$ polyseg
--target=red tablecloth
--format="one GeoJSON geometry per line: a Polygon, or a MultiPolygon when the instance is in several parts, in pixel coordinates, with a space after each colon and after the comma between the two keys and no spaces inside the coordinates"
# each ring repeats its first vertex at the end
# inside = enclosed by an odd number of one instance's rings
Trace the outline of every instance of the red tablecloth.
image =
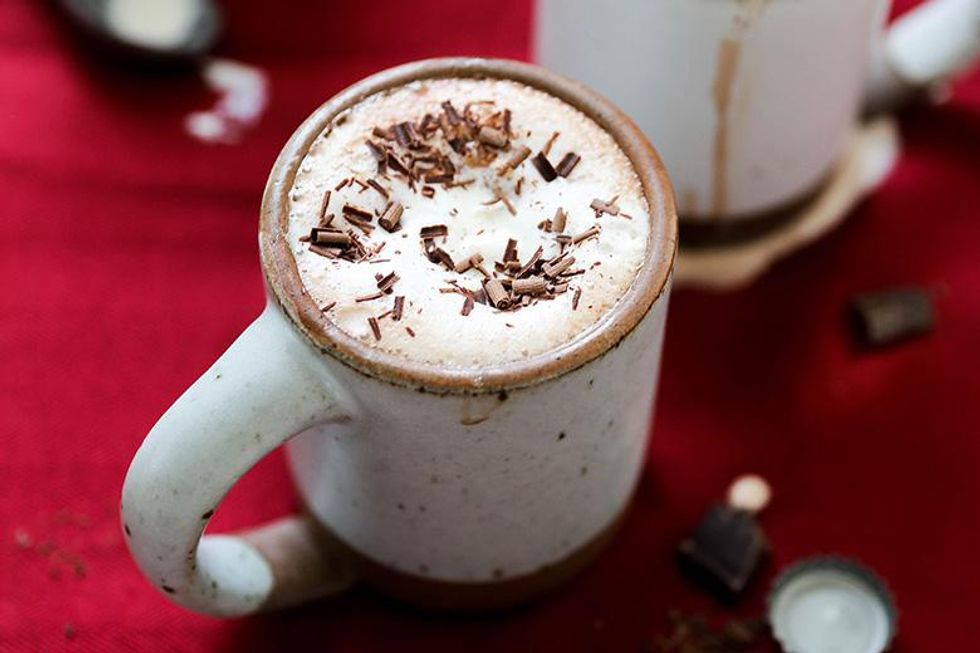
{"type": "MultiPolygon", "coordinates": [[[[879,571],[894,589],[902,615],[895,651],[968,651],[980,646],[975,620],[980,609],[980,371],[980,76],[963,81],[945,106],[912,109],[901,120],[906,152],[890,180],[833,235],[779,266],[749,290],[723,296],[680,291],[673,296],[653,446],[634,509],[612,547],[584,576],[540,605],[497,616],[463,620],[417,614],[363,591],[278,615],[224,622],[187,613],[166,602],[135,570],[121,538],[115,510],[127,463],[154,420],[258,313],[263,302],[255,233],[260,191],[280,145],[312,108],[350,82],[391,64],[426,56],[466,53],[526,58],[530,9],[526,0],[311,3],[227,2],[228,32],[220,53],[262,65],[271,74],[271,107],[259,126],[238,146],[207,146],[182,133],[182,117],[213,100],[195,75],[141,76],[88,56],[39,1],[0,2],[0,555],[0,651],[297,650],[501,650],[528,649],[637,651],[667,627],[667,609],[702,610],[717,620],[731,614],[682,582],[671,555],[679,539],[736,474],[755,470],[770,479],[776,496],[763,521],[774,545],[774,562],[737,612],[760,614],[767,584],[777,569],[802,556],[830,551],[861,559],[879,571]],[[896,283],[921,284],[936,289],[939,321],[932,336],[881,353],[861,354],[850,343],[841,312],[850,294],[896,283]]],[[[296,506],[281,455],[273,455],[240,485],[218,515],[217,530],[237,528],[282,514],[296,506]]]]}

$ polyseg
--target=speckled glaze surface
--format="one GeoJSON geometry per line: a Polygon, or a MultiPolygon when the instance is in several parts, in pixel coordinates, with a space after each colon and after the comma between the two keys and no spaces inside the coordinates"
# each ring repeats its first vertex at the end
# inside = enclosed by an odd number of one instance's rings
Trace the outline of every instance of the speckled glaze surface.
{"type": "Polygon", "coordinates": [[[343,590],[360,578],[405,600],[447,607],[456,595],[465,597],[466,608],[494,607],[529,599],[580,568],[597,552],[628,505],[642,465],[658,375],[676,240],[676,219],[669,182],[655,153],[634,125],[604,99],[574,83],[528,65],[502,61],[448,59],[419,62],[380,73],[339,94],[313,114],[287,144],[272,171],[264,200],[260,239],[269,292],[269,306],[220,359],[160,418],[134,459],[123,489],[122,520],[131,552],[147,578],[171,600],[199,612],[228,617],[292,604],[343,590]],[[512,364],[466,373],[406,362],[361,345],[332,327],[304,294],[282,238],[282,199],[310,138],[340,111],[366,95],[410,80],[440,77],[505,77],[539,88],[573,104],[609,131],[631,160],[643,184],[652,218],[648,261],[619,305],[591,331],[562,348],[512,364]],[[211,514],[235,481],[266,453],[286,442],[290,468],[310,516],[290,518],[237,536],[201,536],[211,514]]]}

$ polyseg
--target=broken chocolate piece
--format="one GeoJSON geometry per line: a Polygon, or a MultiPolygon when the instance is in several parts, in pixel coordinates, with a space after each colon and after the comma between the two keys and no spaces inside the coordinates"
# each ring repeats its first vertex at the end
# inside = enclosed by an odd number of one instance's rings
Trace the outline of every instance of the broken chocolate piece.
{"type": "Polygon", "coordinates": [[[546,182],[550,182],[557,178],[557,173],[543,152],[539,152],[532,160],[532,163],[546,182]]]}
{"type": "Polygon", "coordinates": [[[561,160],[556,168],[558,175],[566,179],[582,158],[573,152],[568,152],[561,160]]]}
{"type": "MultiPolygon", "coordinates": [[[[768,491],[764,500],[712,505],[692,535],[681,543],[678,550],[678,559],[682,570],[688,577],[721,600],[731,602],[738,598],[769,554],[769,544],[755,518],[755,513],[764,508],[769,498],[768,491]]],[[[743,477],[736,480],[729,492],[729,498],[746,495],[746,488],[753,490],[757,477],[743,477]]]]}
{"type": "Polygon", "coordinates": [[[928,333],[934,326],[934,313],[930,293],[922,288],[895,288],[893,289],[860,295],[850,301],[850,311],[857,336],[864,345],[871,347],[882,347],[928,333]]]}

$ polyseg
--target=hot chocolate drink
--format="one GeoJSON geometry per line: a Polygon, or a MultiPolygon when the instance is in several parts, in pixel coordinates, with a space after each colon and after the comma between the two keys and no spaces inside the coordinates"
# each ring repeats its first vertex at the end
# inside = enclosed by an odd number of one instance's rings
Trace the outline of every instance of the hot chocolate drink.
{"type": "Polygon", "coordinates": [[[333,120],[314,141],[298,169],[289,194],[289,241],[305,290],[337,327],[366,343],[412,361],[461,368],[478,368],[517,361],[559,348],[599,325],[632,284],[648,250],[650,212],[633,165],[612,137],[590,118],[561,99],[514,81],[449,78],[419,81],[369,96],[333,120]]]}

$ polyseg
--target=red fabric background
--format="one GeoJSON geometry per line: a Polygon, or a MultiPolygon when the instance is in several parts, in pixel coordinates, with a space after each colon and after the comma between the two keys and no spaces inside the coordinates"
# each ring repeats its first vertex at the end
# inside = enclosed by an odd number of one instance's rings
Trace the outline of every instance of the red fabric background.
{"type": "MultiPolygon", "coordinates": [[[[907,150],[891,179],[834,234],[776,268],[752,288],[729,296],[677,291],[672,301],[655,436],[635,507],[617,541],[587,574],[542,604],[503,615],[461,620],[414,613],[363,591],[279,615],[224,622],[189,614],[167,603],[139,574],[126,553],[116,517],[118,493],[129,460],[153,421],[261,310],[262,292],[254,232],[261,189],[279,147],[312,108],[347,84],[382,67],[424,56],[465,53],[526,58],[530,11],[527,0],[291,3],[290,14],[260,0],[228,2],[228,33],[220,53],[263,65],[272,77],[272,103],[262,123],[238,146],[206,146],[182,134],[182,115],[212,102],[195,75],[147,77],[113,68],[92,57],[34,0],[0,2],[0,584],[0,651],[299,650],[306,643],[320,650],[491,650],[534,649],[636,651],[667,628],[668,607],[705,611],[718,620],[730,614],[683,583],[674,567],[672,548],[736,474],[758,470],[774,485],[775,499],[763,520],[775,548],[773,563],[738,612],[758,615],[771,574],[798,557],[829,551],[856,557],[875,567],[893,586],[902,613],[895,651],[978,650],[976,620],[980,602],[980,522],[976,519],[980,485],[980,292],[980,75],[961,82],[947,105],[909,110],[901,122],[907,150]],[[851,346],[841,315],[848,295],[897,283],[923,284],[937,290],[939,324],[932,336],[882,353],[862,354],[851,346]],[[18,532],[44,547],[60,550],[47,556],[17,544],[18,532]],[[84,564],[84,578],[73,572],[74,556],[84,564]]],[[[278,453],[243,481],[218,514],[216,530],[234,529],[283,514],[296,504],[278,453]]]]}

